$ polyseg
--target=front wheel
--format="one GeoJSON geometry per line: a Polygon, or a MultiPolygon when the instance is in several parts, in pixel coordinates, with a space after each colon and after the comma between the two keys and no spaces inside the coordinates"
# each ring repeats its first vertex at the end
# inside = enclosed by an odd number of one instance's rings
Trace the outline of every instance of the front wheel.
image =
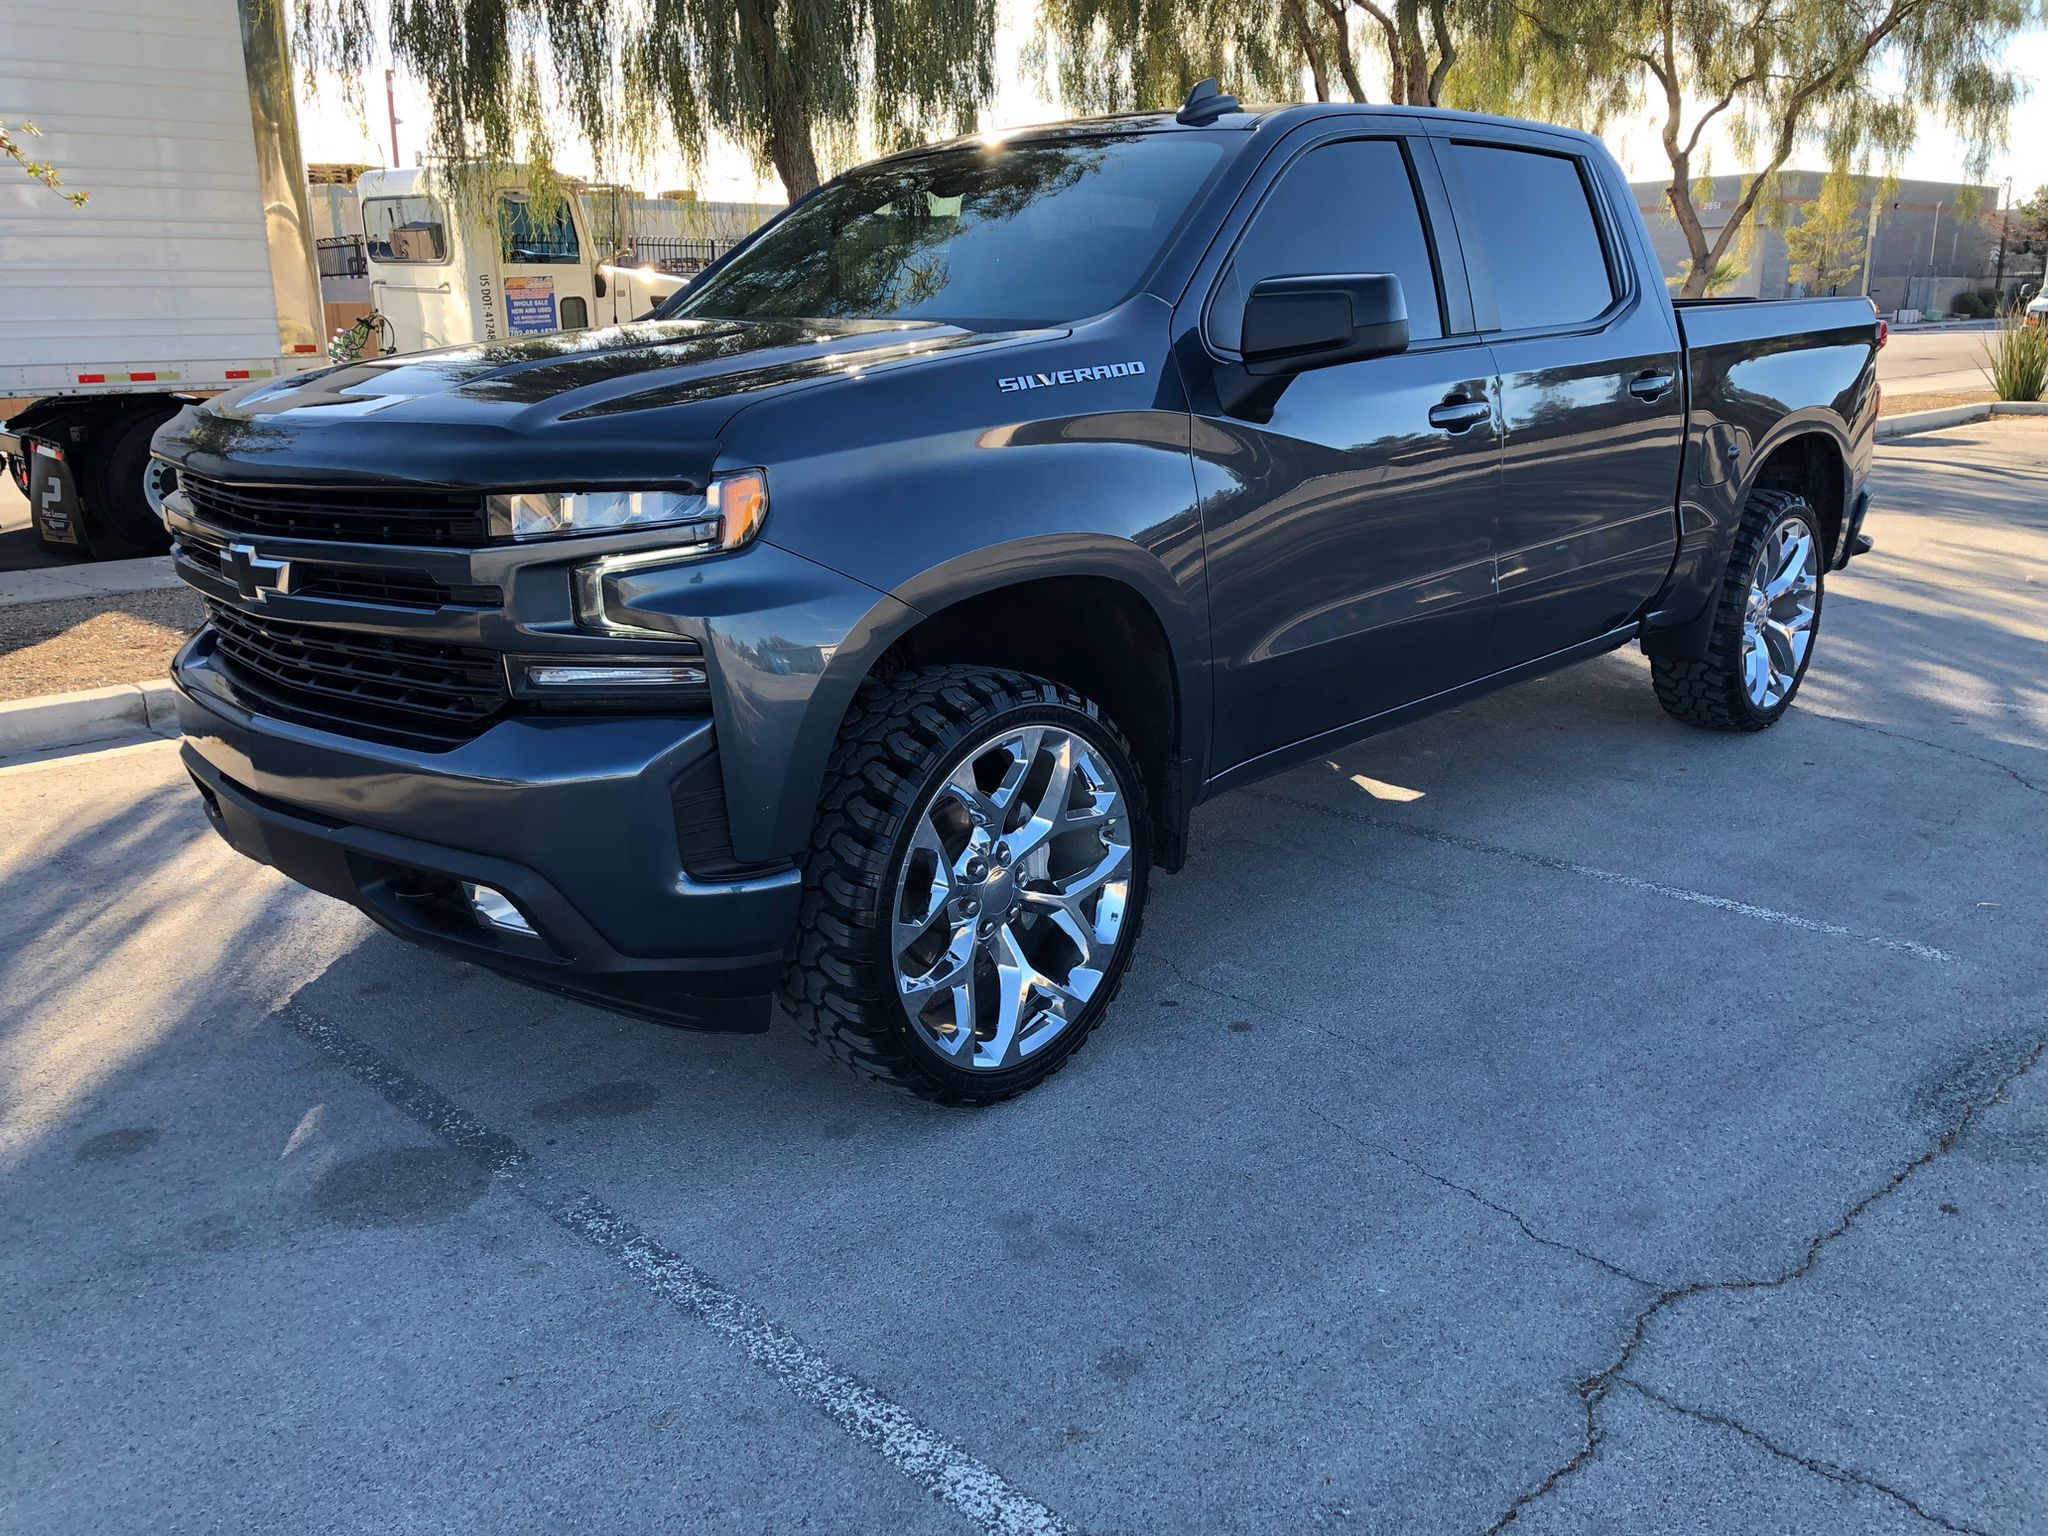
{"type": "Polygon", "coordinates": [[[1652,677],[1659,702],[1668,714],[1689,724],[1729,731],[1759,731],[1775,723],[1790,705],[1806,673],[1817,634],[1824,591],[1819,518],[1805,497],[1791,491],[1754,491],[1746,505],[1719,596],[1706,657],[1690,659],[1652,658],[1652,677]]]}
{"type": "Polygon", "coordinates": [[[782,1000],[812,1038],[858,1074],[945,1104],[990,1104],[1029,1089],[1060,1067],[1104,1014],[1130,962],[1146,894],[1150,847],[1142,780],[1123,736],[1092,702],[1055,683],[1004,670],[953,665],[866,682],[835,749],[806,866],[798,949],[783,981],[782,1000]]]}

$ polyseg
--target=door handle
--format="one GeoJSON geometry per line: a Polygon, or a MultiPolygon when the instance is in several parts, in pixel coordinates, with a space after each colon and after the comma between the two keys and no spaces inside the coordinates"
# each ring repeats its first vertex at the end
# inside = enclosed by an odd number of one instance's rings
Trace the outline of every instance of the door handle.
{"type": "Polygon", "coordinates": [[[1628,385],[1629,392],[1637,398],[1646,402],[1654,402],[1663,396],[1674,384],[1675,378],[1672,373],[1655,370],[1645,370],[1628,385]]]}
{"type": "Polygon", "coordinates": [[[1472,400],[1460,395],[1453,395],[1431,408],[1428,414],[1428,420],[1432,426],[1453,434],[1461,433],[1491,417],[1491,406],[1483,400],[1472,400]]]}

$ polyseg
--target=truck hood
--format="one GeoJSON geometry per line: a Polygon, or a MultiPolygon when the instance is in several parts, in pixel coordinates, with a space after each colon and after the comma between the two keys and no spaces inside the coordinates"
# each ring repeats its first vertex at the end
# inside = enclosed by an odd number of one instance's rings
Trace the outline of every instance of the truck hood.
{"type": "Polygon", "coordinates": [[[230,479],[403,481],[468,487],[555,484],[701,484],[710,472],[719,431],[735,412],[765,391],[783,391],[970,348],[1035,337],[1046,333],[977,333],[926,322],[831,320],[676,320],[633,324],[366,361],[237,390],[188,411],[158,434],[156,449],[196,473],[230,479]]]}

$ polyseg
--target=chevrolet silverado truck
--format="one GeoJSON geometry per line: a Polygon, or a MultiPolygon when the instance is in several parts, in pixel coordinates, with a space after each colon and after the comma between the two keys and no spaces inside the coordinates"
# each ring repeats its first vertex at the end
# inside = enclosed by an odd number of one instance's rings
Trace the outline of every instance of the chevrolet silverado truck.
{"type": "Polygon", "coordinates": [[[1665,712],[1694,727],[1757,733],[1784,716],[1812,659],[1826,578],[1862,549],[1882,331],[1864,298],[1673,304],[1629,188],[1597,140],[1571,131],[1430,109],[1322,105],[1250,110],[1205,82],[1181,108],[954,141],[859,167],[798,202],[640,323],[371,361],[253,386],[191,407],[157,436],[178,567],[211,615],[174,663],[186,762],[212,822],[234,847],[422,944],[609,1007],[703,1027],[766,1028],[772,999],[854,1072],[947,1104],[995,1102],[1052,1074],[1106,1013],[1134,953],[1152,872],[1181,867],[1196,804],[1374,732],[1635,641],[1665,712]]]}

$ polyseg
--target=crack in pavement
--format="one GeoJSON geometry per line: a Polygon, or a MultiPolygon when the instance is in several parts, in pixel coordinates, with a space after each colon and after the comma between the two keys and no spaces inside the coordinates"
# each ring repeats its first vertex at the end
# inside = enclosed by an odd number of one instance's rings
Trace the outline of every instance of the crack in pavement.
{"type": "MultiPolygon", "coordinates": [[[[1533,1242],[1577,1257],[1653,1293],[1664,1288],[1663,1283],[1639,1275],[1592,1252],[1540,1232],[1514,1210],[1475,1189],[1456,1182],[1388,1144],[1366,1136],[1308,1105],[1306,1112],[1364,1150],[1396,1162],[1425,1179],[1469,1199],[1514,1223],[1533,1242]]],[[[1327,1025],[1275,1008],[1270,1001],[1246,997],[1193,976],[1174,960],[1161,956],[1153,960],[1183,983],[1203,992],[1316,1031],[1342,1043],[1362,1048],[1365,1043],[1327,1025]]]]}
{"type": "Polygon", "coordinates": [[[1314,1030],[1340,1043],[1356,1046],[1362,1044],[1356,1039],[1315,1020],[1275,1007],[1269,999],[1257,999],[1238,994],[1189,974],[1178,962],[1162,955],[1146,956],[1151,963],[1156,963],[1184,984],[1194,989],[1302,1027],[1314,1030]]]}
{"type": "Polygon", "coordinates": [[[1542,1246],[1562,1252],[1594,1265],[1625,1281],[1652,1292],[1665,1290],[1662,1284],[1639,1275],[1586,1249],[1540,1232],[1518,1213],[1481,1192],[1438,1173],[1420,1162],[1384,1143],[1362,1135],[1352,1128],[1326,1115],[1311,1105],[1303,1105],[1305,1112],[1364,1150],[1378,1154],[1398,1163],[1427,1180],[1467,1198],[1514,1223],[1528,1239],[1542,1246]]]}
{"type": "Polygon", "coordinates": [[[1996,759],[1952,745],[1888,729],[1866,721],[1823,713],[1802,706],[1803,715],[1924,747],[1985,765],[2000,771],[2028,790],[2038,794],[2048,794],[2048,786],[2036,782],[2018,770],[1996,759]]]}
{"type": "Polygon", "coordinates": [[[1696,1282],[1661,1292],[1633,1318],[1618,1356],[1608,1365],[1573,1386],[1581,1402],[1584,1424],[1582,1444],[1572,1456],[1515,1499],[1508,1509],[1484,1531],[1484,1536],[1496,1536],[1514,1523],[1524,1510],[1548,1495],[1596,1457],[1605,1436],[1598,1417],[1599,1406],[1617,1382],[1627,1383],[1626,1372],[1644,1344],[1653,1319],[1667,1308],[1700,1295],[1778,1289],[1800,1280],[1814,1269],[1827,1247],[1848,1233],[1861,1216],[1903,1186],[1913,1175],[1949,1153],[1982,1114],[2006,1102],[2010,1089],[2048,1054],[2048,1036],[2042,1036],[2016,1065],[2002,1075],[1989,1095],[1967,1107],[1934,1143],[1849,1207],[1832,1227],[1812,1239],[1801,1262],[1770,1278],[1696,1282]]]}
{"type": "Polygon", "coordinates": [[[1625,1375],[1616,1380],[1646,1399],[1683,1417],[1740,1434],[1772,1455],[1826,1480],[1872,1491],[1895,1502],[1919,1519],[1962,1536],[1993,1536],[1983,1528],[1954,1520],[1929,1510],[1904,1493],[1862,1473],[1799,1452],[1777,1442],[1732,1417],[1684,1405],[1625,1375]]]}
{"type": "Polygon", "coordinates": [[[1242,797],[1281,807],[1301,810],[1466,851],[1508,858],[1519,862],[1689,904],[1698,905],[1802,931],[1849,939],[1943,964],[1956,963],[1957,957],[1942,949],[1915,941],[1865,932],[1840,924],[1634,876],[1556,856],[1494,844],[1427,826],[1401,822],[1296,797],[1245,791],[1242,797]]]}

